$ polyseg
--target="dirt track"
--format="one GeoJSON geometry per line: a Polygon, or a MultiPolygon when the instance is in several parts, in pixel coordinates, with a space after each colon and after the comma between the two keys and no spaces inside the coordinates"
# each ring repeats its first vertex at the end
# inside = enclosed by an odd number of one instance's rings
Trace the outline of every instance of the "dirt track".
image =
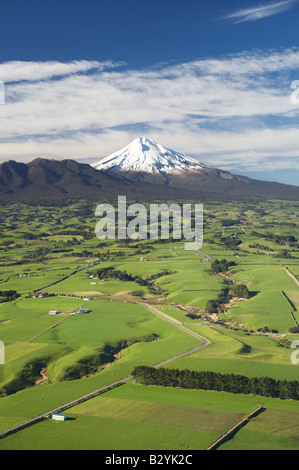
{"type": "Polygon", "coordinates": [[[299,282],[297,278],[289,271],[287,267],[285,269],[287,274],[293,279],[298,286],[299,286],[299,282]]]}

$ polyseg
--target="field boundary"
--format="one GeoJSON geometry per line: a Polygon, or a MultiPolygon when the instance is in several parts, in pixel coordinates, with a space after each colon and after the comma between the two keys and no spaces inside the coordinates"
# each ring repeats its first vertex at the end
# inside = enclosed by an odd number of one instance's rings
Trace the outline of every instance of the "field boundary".
{"type": "MultiPolygon", "coordinates": [[[[295,306],[284,291],[281,291],[283,296],[289,304],[294,311],[298,311],[297,310],[295,306]]],[[[289,312],[291,316],[293,321],[294,321],[296,327],[299,327],[298,322],[295,317],[293,311],[290,310],[289,312]]]]}
{"type": "Polygon", "coordinates": [[[283,295],[286,299],[294,311],[297,311],[297,308],[296,307],[285,292],[283,291],[281,291],[283,295]]]}
{"type": "Polygon", "coordinates": [[[243,418],[230,429],[226,432],[211,445],[206,449],[207,451],[216,450],[221,445],[236,434],[240,429],[247,425],[250,421],[252,419],[259,415],[261,413],[267,410],[265,408],[261,406],[255,410],[247,416],[243,418]]]}
{"type": "Polygon", "coordinates": [[[32,342],[32,341],[46,333],[48,331],[54,328],[60,324],[68,318],[70,317],[66,317],[64,318],[58,322],[51,326],[46,329],[38,334],[34,337],[26,341],[28,343],[32,342]]]}

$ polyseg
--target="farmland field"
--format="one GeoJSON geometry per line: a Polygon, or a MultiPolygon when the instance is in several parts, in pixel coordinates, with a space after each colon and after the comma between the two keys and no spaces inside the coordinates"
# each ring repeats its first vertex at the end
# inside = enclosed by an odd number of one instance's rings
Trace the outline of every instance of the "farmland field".
{"type": "Polygon", "coordinates": [[[80,203],[63,209],[22,206],[3,207],[0,223],[3,235],[0,244],[0,339],[5,345],[5,365],[0,365],[0,432],[64,405],[70,419],[63,424],[46,419],[14,434],[0,439],[0,449],[118,449],[206,449],[239,421],[261,405],[266,409],[251,420],[230,439],[220,444],[219,449],[257,449],[265,441],[264,448],[298,449],[299,431],[295,424],[288,431],[286,424],[289,419],[298,420],[299,402],[252,396],[234,395],[223,392],[175,389],[134,384],[130,377],[135,367],[143,365],[183,370],[238,374],[251,378],[265,377],[285,381],[298,381],[298,365],[291,363],[292,343],[299,338],[299,287],[295,281],[299,276],[299,253],[298,206],[278,201],[255,204],[206,204],[204,244],[200,251],[186,251],[182,241],[100,241],[94,235],[95,219],[91,209],[80,203]],[[126,378],[127,383],[77,405],[66,406],[74,400],[126,378]]]}
{"type": "Polygon", "coordinates": [[[0,444],[0,449],[26,449],[30,441],[29,448],[35,450],[72,449],[135,450],[158,450],[177,449],[204,450],[216,441],[224,432],[260,406],[264,407],[265,411],[251,421],[243,429],[239,431],[233,441],[228,441],[219,448],[229,448],[236,439],[236,448],[245,449],[258,448],[258,439],[263,433],[263,448],[274,449],[280,443],[281,447],[298,450],[298,421],[299,405],[284,404],[279,400],[267,400],[257,397],[238,396],[213,392],[171,389],[127,384],[67,410],[68,422],[58,423],[51,420],[46,420],[5,439],[0,444]],[[292,418],[294,425],[290,427],[289,423],[292,418]],[[252,439],[256,432],[256,438],[252,439]]]}

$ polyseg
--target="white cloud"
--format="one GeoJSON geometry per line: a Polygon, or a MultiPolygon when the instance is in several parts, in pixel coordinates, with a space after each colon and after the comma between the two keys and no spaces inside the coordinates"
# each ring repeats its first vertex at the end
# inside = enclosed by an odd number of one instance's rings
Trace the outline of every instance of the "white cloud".
{"type": "Polygon", "coordinates": [[[251,8],[240,10],[234,13],[227,15],[222,19],[231,20],[236,24],[251,21],[255,21],[281,13],[290,9],[299,1],[297,0],[286,0],[274,3],[266,5],[262,5],[251,8]]]}
{"type": "Polygon", "coordinates": [[[89,162],[101,158],[126,145],[138,135],[145,134],[166,146],[196,156],[202,161],[227,168],[236,166],[236,162],[247,168],[267,166],[272,158],[283,156],[294,162],[299,153],[299,137],[295,123],[299,120],[299,107],[291,103],[291,83],[297,70],[299,75],[299,50],[295,48],[281,51],[256,51],[215,59],[208,59],[170,66],[166,65],[143,70],[114,69],[119,64],[82,61],[67,63],[8,63],[0,65],[0,80],[11,82],[6,85],[6,104],[0,107],[0,161],[11,159],[28,162],[37,156],[55,158],[73,158],[89,162]],[[273,117],[280,120],[279,124],[272,124],[273,117]]]}
{"type": "Polygon", "coordinates": [[[13,82],[42,80],[54,77],[65,76],[81,72],[83,73],[92,70],[96,70],[100,71],[116,67],[124,64],[120,62],[118,64],[111,61],[102,62],[81,60],[82,61],[74,61],[67,63],[63,63],[55,61],[35,62],[12,61],[0,64],[0,76],[2,81],[6,83],[13,82]]]}

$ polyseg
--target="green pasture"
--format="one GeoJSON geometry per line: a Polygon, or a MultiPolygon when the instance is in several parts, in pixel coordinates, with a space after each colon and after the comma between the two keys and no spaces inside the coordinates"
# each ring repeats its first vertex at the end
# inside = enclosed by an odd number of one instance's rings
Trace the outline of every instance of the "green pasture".
{"type": "Polygon", "coordinates": [[[247,335],[241,332],[230,330],[220,330],[203,326],[189,324],[188,328],[196,332],[211,341],[211,345],[204,349],[183,358],[177,360],[165,367],[173,368],[195,370],[199,371],[203,370],[224,373],[231,373],[243,375],[250,377],[271,377],[277,380],[298,380],[298,366],[291,364],[291,356],[292,350],[280,346],[277,339],[265,336],[251,335],[247,335]]]}
{"type": "Polygon", "coordinates": [[[2,290],[15,290],[21,294],[29,293],[33,291],[42,289],[49,285],[53,283],[61,280],[65,275],[69,275],[69,272],[63,272],[63,270],[57,270],[55,271],[48,271],[36,273],[31,273],[29,277],[20,277],[19,275],[11,276],[7,282],[2,282],[0,285],[2,290]]]}
{"type": "Polygon", "coordinates": [[[168,303],[177,303],[204,308],[207,301],[217,296],[223,285],[223,280],[218,276],[213,275],[210,270],[210,264],[206,263],[202,263],[198,260],[189,260],[179,261],[175,259],[170,262],[123,263],[116,265],[117,269],[124,270],[131,274],[135,274],[143,276],[158,273],[164,271],[174,271],[174,274],[161,277],[154,283],[161,288],[161,289],[166,296],[164,300],[168,303]]]}
{"type": "Polygon", "coordinates": [[[289,329],[295,325],[290,313],[291,308],[289,303],[284,296],[282,292],[293,291],[296,283],[288,276],[282,266],[276,266],[242,265],[231,269],[231,275],[234,280],[239,283],[246,284],[251,293],[251,299],[238,303],[231,309],[227,311],[227,318],[233,321],[255,330],[266,326],[271,330],[278,330],[279,333],[287,333],[289,329]]]}
{"type": "Polygon", "coordinates": [[[298,411],[288,411],[276,409],[267,409],[261,414],[252,420],[231,439],[220,446],[219,450],[299,450],[299,415],[298,411]]]}
{"type": "Polygon", "coordinates": [[[68,312],[81,306],[85,302],[81,299],[63,297],[31,298],[25,298],[23,297],[11,303],[4,303],[0,305],[0,320],[5,323],[1,327],[1,337],[4,342],[15,342],[20,341],[25,342],[29,341],[37,335],[53,325],[61,321],[63,317],[59,315],[49,315],[49,310],[56,310],[62,314],[68,312]]]}
{"type": "MultiPolygon", "coordinates": [[[[184,250],[184,241],[157,242],[153,240],[133,242],[100,241],[93,235],[96,222],[92,209],[80,203],[64,207],[33,207],[18,205],[2,208],[0,219],[2,234],[0,245],[0,290],[15,290],[22,296],[17,300],[0,304],[0,338],[5,344],[6,359],[4,384],[13,380],[33,361],[43,361],[47,364],[48,381],[0,399],[0,429],[6,428],[129,375],[137,365],[153,365],[197,346],[200,342],[136,303],[143,299],[159,301],[157,308],[211,341],[211,345],[195,353],[170,363],[165,367],[239,374],[249,376],[268,376],[277,379],[298,380],[298,367],[290,363],[291,349],[278,345],[283,340],[295,341],[298,335],[288,335],[289,328],[295,326],[290,309],[299,323],[299,287],[286,273],[284,265],[299,279],[298,249],[293,249],[252,233],[293,236],[299,240],[298,219],[298,205],[277,201],[270,201],[265,203],[205,204],[204,244],[199,252],[184,250]],[[202,320],[192,318],[174,304],[198,307],[204,312],[207,301],[216,299],[223,288],[231,285],[219,275],[212,274],[206,255],[214,259],[234,261],[237,265],[230,268],[229,281],[247,285],[252,298],[237,303],[230,309],[220,314],[221,320],[242,330],[236,332],[221,325],[203,324],[202,320]],[[105,345],[115,346],[121,342],[128,342],[118,358],[110,365],[87,377],[69,381],[62,380],[69,368],[102,352],[105,345]],[[172,273],[156,278],[155,285],[163,294],[155,294],[147,287],[134,282],[89,279],[89,275],[97,269],[110,266],[144,278],[167,271],[172,273]],[[26,294],[58,282],[44,290],[56,296],[41,299],[26,298],[26,294]],[[274,332],[274,337],[246,333],[242,329],[256,330],[266,326],[274,332]],[[74,316],[64,314],[85,304],[90,313],[74,316]],[[237,248],[226,248],[223,238],[241,240],[237,248]],[[277,252],[290,249],[293,259],[277,258],[277,252]],[[224,227],[226,219],[240,221],[235,225],[224,227]],[[274,251],[248,247],[256,244],[264,245],[274,251]],[[49,317],[48,312],[54,308],[62,314],[49,317]],[[80,269],[84,270],[60,282],[65,277],[80,269]],[[18,277],[28,272],[31,277],[18,277]]],[[[64,423],[45,421],[0,441],[0,449],[75,449],[204,449],[240,418],[257,407],[262,399],[258,397],[230,395],[223,393],[146,387],[129,383],[73,408],[68,413],[72,419],[64,423]]],[[[298,403],[266,399],[267,411],[252,421],[220,448],[256,448],[297,449],[298,431],[296,423],[287,426],[299,413],[298,403]]]]}
{"type": "Polygon", "coordinates": [[[145,450],[182,449],[205,449],[224,432],[242,418],[246,414],[258,406],[260,398],[250,397],[246,400],[242,397],[235,397],[235,401],[227,394],[219,394],[212,392],[189,391],[176,389],[164,389],[160,387],[147,387],[128,384],[113,390],[66,411],[70,420],[63,423],[56,423],[49,420],[35,425],[10,437],[0,441],[0,449],[21,449],[27,447],[29,441],[31,449],[84,449],[105,450],[140,449],[145,450]]]}
{"type": "Polygon", "coordinates": [[[64,411],[69,420],[62,422],[55,422],[49,419],[34,425],[0,441],[0,450],[86,450],[167,450],[171,449],[182,450],[205,450],[223,434],[239,421],[261,406],[266,410],[254,418],[243,428],[221,446],[220,450],[232,449],[237,450],[268,450],[299,450],[298,437],[299,432],[297,415],[299,411],[298,402],[284,402],[280,400],[218,392],[201,391],[126,384],[64,411]]]}
{"type": "MultiPolygon", "coordinates": [[[[142,364],[154,365],[161,361],[193,348],[201,342],[166,322],[139,305],[98,300],[89,303],[90,313],[76,316],[68,317],[56,327],[45,332],[30,343],[37,345],[34,354],[31,349],[28,357],[23,356],[17,360],[13,361],[7,363],[10,378],[18,372],[18,368],[32,357],[31,353],[37,358],[47,358],[47,372],[50,378],[49,382],[40,386],[21,391],[16,394],[0,399],[0,429],[4,428],[11,424],[12,417],[14,422],[41,413],[83,394],[124,377],[130,375],[135,366],[142,364]],[[95,354],[106,344],[116,345],[120,341],[128,341],[133,344],[121,352],[121,359],[115,361],[111,366],[88,378],[67,382],[59,382],[68,367],[80,360],[95,354]],[[12,415],[7,416],[7,412],[12,405],[12,415]],[[148,342],[155,333],[157,340],[148,342]]],[[[10,330],[10,342],[14,339],[10,330]]],[[[42,333],[43,324],[37,333],[42,333]]],[[[32,327],[27,337],[33,333],[32,327]]],[[[21,327],[18,334],[21,335],[21,327]]]]}

